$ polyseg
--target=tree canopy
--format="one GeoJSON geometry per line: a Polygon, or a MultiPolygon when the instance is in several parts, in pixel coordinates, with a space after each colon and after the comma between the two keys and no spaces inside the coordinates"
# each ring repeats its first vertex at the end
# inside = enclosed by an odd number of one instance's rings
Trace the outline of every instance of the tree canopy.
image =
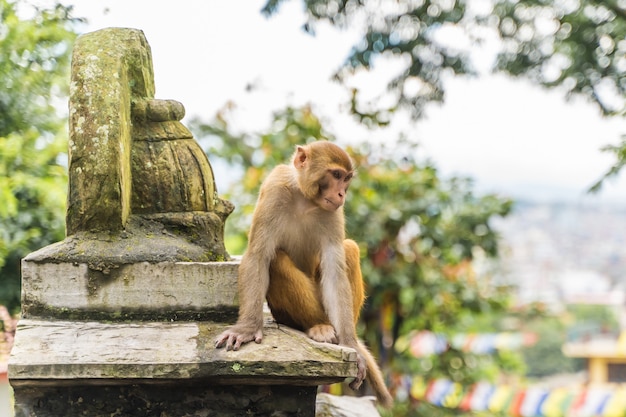
{"type": "MultiPolygon", "coordinates": [[[[370,70],[382,59],[401,59],[404,69],[390,79],[385,90],[379,92],[379,97],[391,97],[391,100],[359,101],[358,91],[354,91],[350,110],[362,121],[371,124],[388,124],[394,113],[403,108],[409,110],[415,118],[422,117],[426,103],[443,101],[445,94],[445,78],[449,75],[474,75],[476,66],[471,53],[471,45],[481,45],[494,37],[500,40],[494,69],[516,77],[525,77],[542,86],[561,90],[566,97],[580,95],[595,103],[605,116],[626,117],[626,3],[616,0],[499,0],[488,1],[456,0],[304,0],[303,4],[308,17],[304,29],[312,34],[320,21],[339,27],[362,27],[363,35],[337,73],[337,79],[343,80],[361,69],[370,70]],[[393,102],[384,108],[379,104],[393,102]]],[[[626,135],[620,144],[606,146],[605,150],[616,156],[616,162],[607,172],[607,177],[617,175],[626,163],[626,135]]],[[[275,14],[286,0],[268,0],[262,10],[268,16],[275,14]]],[[[600,181],[593,189],[602,187],[600,181]]]]}
{"type": "Polygon", "coordinates": [[[66,98],[69,79],[69,59],[72,42],[75,36],[70,8],[58,4],[50,8],[29,8],[26,4],[0,0],[0,57],[0,121],[0,226],[0,302],[14,310],[19,307],[20,281],[20,259],[28,253],[64,237],[64,215],[67,180],[65,157],[67,147],[66,118],[59,114],[55,100],[66,98]]]}

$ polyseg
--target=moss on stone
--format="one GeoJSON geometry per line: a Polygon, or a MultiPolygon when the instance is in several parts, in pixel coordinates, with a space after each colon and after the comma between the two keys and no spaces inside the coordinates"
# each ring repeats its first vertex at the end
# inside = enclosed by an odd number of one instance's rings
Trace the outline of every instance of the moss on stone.
{"type": "Polygon", "coordinates": [[[148,322],[209,321],[220,323],[230,323],[236,320],[239,308],[231,306],[222,306],[199,309],[190,308],[184,309],[179,306],[162,306],[157,309],[140,308],[108,309],[95,310],[89,309],[72,309],[64,307],[60,308],[31,301],[27,301],[27,307],[22,314],[24,318],[47,317],[59,320],[80,321],[121,322],[148,321],[148,322]]]}
{"type": "Polygon", "coordinates": [[[27,256],[27,260],[35,262],[63,262],[86,263],[92,270],[101,272],[106,275],[110,274],[121,265],[142,262],[216,262],[229,261],[230,257],[218,236],[211,236],[207,235],[202,239],[191,240],[184,231],[187,226],[182,226],[183,230],[179,233],[173,233],[179,227],[174,221],[164,224],[158,221],[138,216],[131,216],[124,230],[120,231],[98,232],[81,232],[67,238],[61,242],[48,246],[27,256]]]}

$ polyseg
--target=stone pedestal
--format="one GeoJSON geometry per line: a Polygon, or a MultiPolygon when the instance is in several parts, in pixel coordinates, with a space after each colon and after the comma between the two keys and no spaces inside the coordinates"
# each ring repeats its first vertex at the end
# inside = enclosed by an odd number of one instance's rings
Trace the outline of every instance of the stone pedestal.
{"type": "Polygon", "coordinates": [[[262,344],[250,343],[237,352],[214,348],[214,340],[234,318],[237,310],[236,279],[237,261],[205,263],[191,262],[140,263],[120,265],[107,275],[81,263],[50,262],[44,259],[51,249],[47,248],[31,255],[23,261],[24,316],[19,323],[9,368],[10,381],[15,391],[16,417],[129,416],[314,416],[317,386],[341,381],[356,374],[356,352],[344,347],[313,342],[300,332],[273,323],[268,315],[262,344]]]}

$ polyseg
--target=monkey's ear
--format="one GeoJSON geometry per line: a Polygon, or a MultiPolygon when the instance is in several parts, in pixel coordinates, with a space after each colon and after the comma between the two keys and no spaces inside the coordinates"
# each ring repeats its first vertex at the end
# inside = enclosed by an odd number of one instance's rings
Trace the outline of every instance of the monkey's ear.
{"type": "Polygon", "coordinates": [[[297,169],[301,169],[305,167],[305,164],[307,157],[306,149],[305,148],[301,146],[297,146],[296,153],[293,161],[294,165],[297,169]]]}

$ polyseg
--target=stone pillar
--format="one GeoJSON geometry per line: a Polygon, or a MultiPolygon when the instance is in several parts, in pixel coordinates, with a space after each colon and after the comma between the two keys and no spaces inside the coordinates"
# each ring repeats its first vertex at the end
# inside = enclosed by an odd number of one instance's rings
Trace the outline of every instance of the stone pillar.
{"type": "Polygon", "coordinates": [[[98,31],[78,37],[73,53],[70,105],[70,148],[67,238],[31,254],[22,261],[22,312],[9,365],[9,380],[15,391],[16,417],[131,416],[314,416],[317,386],[356,376],[356,353],[349,348],[313,342],[301,333],[273,323],[268,315],[263,344],[248,344],[236,353],[213,347],[215,337],[237,318],[237,259],[227,254],[223,244],[223,224],[233,205],[218,198],[210,163],[189,131],[180,123],[185,111],[179,102],[155,99],[150,48],[141,30],[115,28],[98,31]]]}

